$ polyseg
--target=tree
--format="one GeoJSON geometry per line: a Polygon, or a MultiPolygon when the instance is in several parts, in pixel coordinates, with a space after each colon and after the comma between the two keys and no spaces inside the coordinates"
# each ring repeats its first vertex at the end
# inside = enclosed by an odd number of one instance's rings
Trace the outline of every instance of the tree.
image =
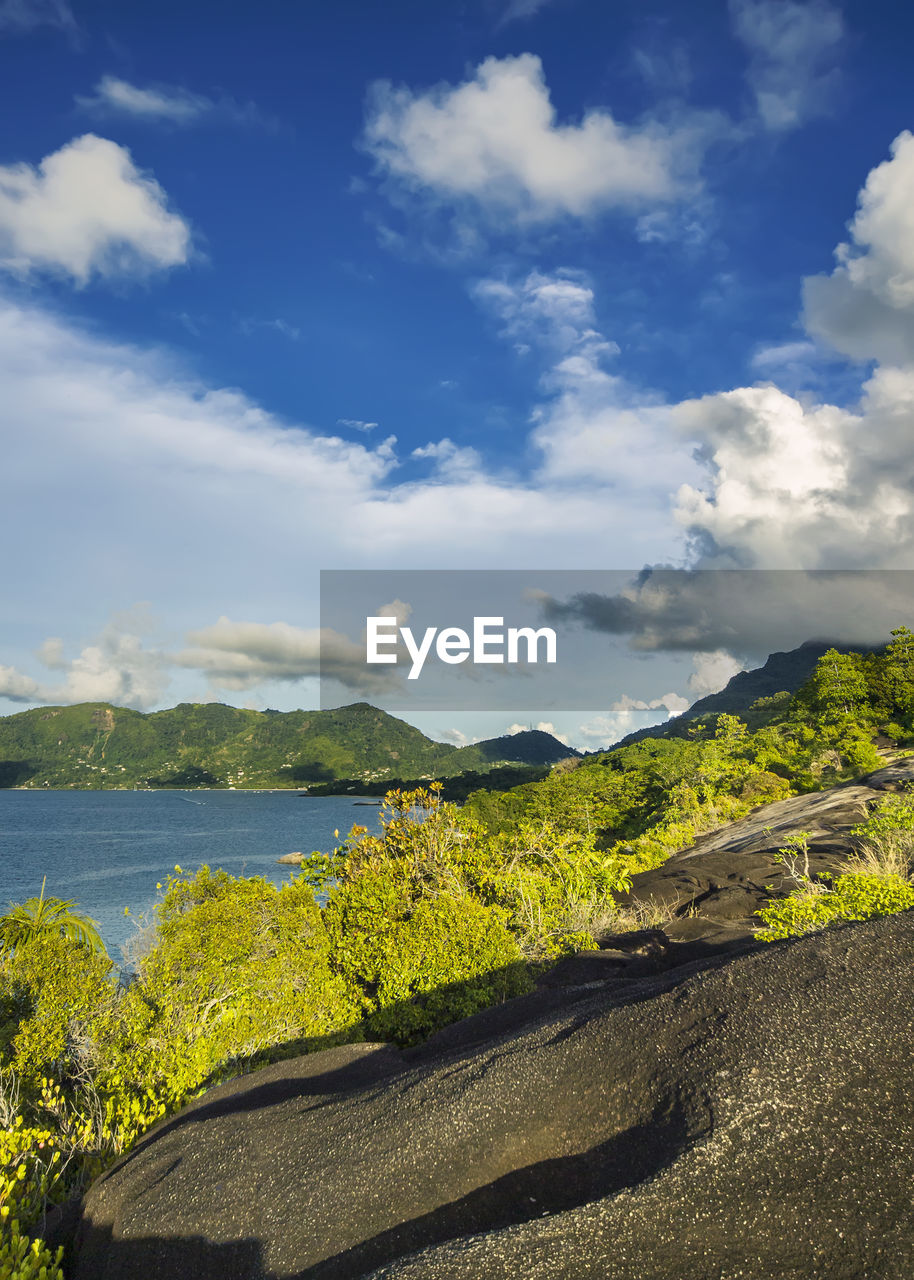
{"type": "Polygon", "coordinates": [[[812,676],[801,692],[801,699],[808,702],[814,712],[828,719],[847,717],[864,718],[869,709],[867,680],[862,667],[861,655],[854,653],[843,654],[831,648],[819,660],[812,676]]]}
{"type": "Polygon", "coordinates": [[[900,717],[905,724],[910,725],[914,716],[914,635],[907,627],[898,627],[891,632],[893,639],[887,648],[885,656],[881,664],[890,705],[889,710],[891,715],[900,717]]]}
{"type": "Polygon", "coordinates": [[[71,900],[45,896],[46,876],[39,897],[33,897],[20,904],[10,903],[10,910],[0,917],[0,951],[12,951],[34,938],[44,935],[56,934],[93,950],[107,954],[95,921],[77,912],[75,903],[71,900]]]}

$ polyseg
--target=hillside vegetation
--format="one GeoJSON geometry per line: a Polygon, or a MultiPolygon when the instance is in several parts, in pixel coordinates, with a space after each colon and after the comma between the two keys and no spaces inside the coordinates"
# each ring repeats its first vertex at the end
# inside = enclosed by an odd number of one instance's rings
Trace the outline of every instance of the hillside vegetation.
{"type": "Polygon", "coordinates": [[[43,787],[93,789],[145,787],[306,787],[348,779],[378,793],[378,784],[399,778],[426,779],[452,777],[472,770],[482,775],[503,764],[545,765],[570,753],[552,736],[533,731],[463,747],[432,741],[417,729],[364,702],[329,711],[261,712],[216,704],[187,704],[148,714],[100,703],[36,709],[0,718],[0,787],[43,787]]]}
{"type": "MultiPolygon", "coordinates": [[[[128,983],[74,918],[75,904],[32,900],[12,910],[0,927],[0,1275],[16,1280],[63,1275],[48,1250],[28,1243],[27,1228],[40,1233],[44,1209],[86,1186],[152,1124],[213,1084],[270,1061],[348,1042],[385,1040],[409,1047],[459,1019],[526,992],[562,957],[593,949],[628,926],[619,903],[634,875],[762,803],[831,786],[882,764],[875,742],[904,745],[914,741],[914,634],[900,628],[882,655],[826,652],[796,696],[771,696],[753,705],[752,724],[726,713],[696,724],[690,739],[654,739],[556,767],[545,779],[500,793],[476,792],[462,808],[441,799],[440,788],[388,794],[378,836],[356,826],[332,854],[313,854],[283,887],[204,868],[189,877],[178,866],[162,893],[154,929],[138,937],[128,983]]],[[[893,798],[861,819],[859,859],[829,887],[814,883],[803,866],[803,832],[783,853],[792,863],[796,891],[765,909],[765,936],[773,940],[843,920],[864,920],[910,907],[914,809],[907,797],[893,798]]],[[[197,717],[158,713],[172,727],[183,723],[185,745],[213,747],[213,723],[239,724],[256,733],[254,714],[207,707],[197,717]]],[[[347,709],[383,760],[382,715],[363,706],[347,709]]],[[[158,718],[126,715],[135,748],[158,718]]],[[[113,743],[118,721],[103,707],[92,724],[113,743]]],[[[394,750],[405,749],[415,731],[401,725],[394,750]]],[[[31,719],[37,733],[64,721],[31,719]]]]}

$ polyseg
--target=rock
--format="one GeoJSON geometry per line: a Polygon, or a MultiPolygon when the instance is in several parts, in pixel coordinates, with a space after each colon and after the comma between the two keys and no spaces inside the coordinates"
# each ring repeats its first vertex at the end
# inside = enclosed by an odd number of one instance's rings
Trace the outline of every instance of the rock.
{"type": "Polygon", "coordinates": [[[282,855],[276,859],[277,863],[284,864],[290,864],[299,865],[302,863],[304,856],[301,852],[291,852],[282,855]]]}
{"type": "Polygon", "coordinates": [[[89,1190],[71,1254],[69,1280],[439,1280],[806,1280],[907,1280],[914,1272],[914,1113],[909,1102],[914,1093],[914,912],[685,965],[618,985],[542,990],[460,1023],[403,1055],[378,1046],[351,1046],[277,1064],[212,1090],[154,1130],[89,1190]]]}
{"type": "Polygon", "coordinates": [[[857,846],[851,829],[863,821],[869,808],[886,798],[884,792],[903,790],[914,785],[914,758],[907,758],[852,782],[818,793],[794,797],[763,806],[743,818],[699,839],[694,846],[676,854],[657,868],[634,876],[630,892],[616,897],[623,907],[649,906],[653,914],[668,917],[662,928],[670,941],[709,940],[725,927],[728,932],[738,931],[747,942],[762,924],[755,914],[770,898],[787,895],[798,887],[778,858],[779,851],[798,832],[808,832],[809,868],[813,880],[840,873],[844,862],[857,846]]]}

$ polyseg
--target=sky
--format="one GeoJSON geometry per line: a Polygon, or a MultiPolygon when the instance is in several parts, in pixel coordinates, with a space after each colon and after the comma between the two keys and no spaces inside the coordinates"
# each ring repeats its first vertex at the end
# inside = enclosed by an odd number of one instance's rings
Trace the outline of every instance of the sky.
{"type": "MultiPolygon", "coordinates": [[[[317,705],[320,570],[556,570],[907,570],[914,562],[914,10],[890,0],[394,0],[390,1],[0,0],[0,423],[4,560],[0,650],[0,713],[94,699],[147,710],[192,700],[284,709],[317,705]]],[[[685,706],[778,643],[797,643],[797,591],[772,596],[763,636],[712,625],[654,645],[660,663],[647,671],[643,637],[633,636],[591,709],[539,721],[535,706],[517,724],[551,723],[571,743],[592,748],[685,706]]],[[[459,741],[506,730],[505,716],[456,708],[416,719],[426,733],[459,741]]],[[[861,617],[849,598],[847,617],[823,605],[829,638],[855,638],[861,617]]]]}

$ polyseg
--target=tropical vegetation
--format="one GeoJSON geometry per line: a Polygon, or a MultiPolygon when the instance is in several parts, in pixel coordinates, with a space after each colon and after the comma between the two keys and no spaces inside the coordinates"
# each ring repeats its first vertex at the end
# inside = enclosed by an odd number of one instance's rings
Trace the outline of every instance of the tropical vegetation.
{"type": "Polygon", "coordinates": [[[329,711],[254,711],[214,703],[187,704],[147,714],[101,702],[39,708],[0,718],[0,787],[104,789],[147,787],[317,788],[328,783],[336,791],[344,779],[351,789],[380,794],[398,778],[427,779],[453,777],[471,770],[482,776],[498,766],[550,764],[568,752],[554,737],[534,731],[460,747],[431,740],[411,725],[363,702],[329,711]]]}
{"type": "MultiPolygon", "coordinates": [[[[619,926],[617,897],[637,871],[655,865],[702,834],[768,801],[831,785],[882,764],[877,748],[914,743],[914,635],[901,628],[881,655],[826,653],[797,695],[762,699],[744,720],[727,713],[698,720],[687,738],[660,736],[559,765],[538,782],[473,793],[461,807],[443,798],[440,786],[389,791],[377,836],[357,826],[329,853],[313,853],[282,887],[204,867],[188,875],[179,866],[162,889],[152,928],[138,933],[127,972],[116,969],[73,904],[43,896],[10,908],[0,925],[0,1280],[61,1277],[60,1262],[40,1241],[45,1211],[81,1190],[153,1123],[220,1081],[286,1055],[367,1039],[412,1045],[454,1021],[530,989],[539,972],[566,953],[596,946],[602,932],[619,926]]],[[[763,909],[759,936],[773,940],[842,920],[857,920],[914,906],[914,796],[891,797],[860,821],[855,859],[830,881],[810,876],[804,832],[782,850],[797,889],[763,909]]]]}

